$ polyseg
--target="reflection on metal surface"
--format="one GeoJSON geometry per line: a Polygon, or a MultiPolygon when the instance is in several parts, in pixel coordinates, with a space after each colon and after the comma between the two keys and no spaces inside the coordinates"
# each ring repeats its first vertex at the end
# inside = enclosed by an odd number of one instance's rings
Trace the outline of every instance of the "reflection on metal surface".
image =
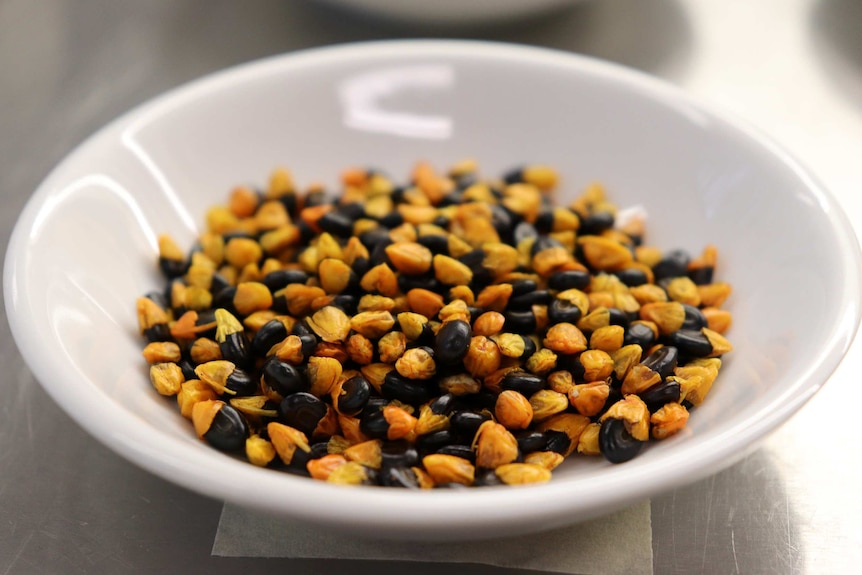
{"type": "Polygon", "coordinates": [[[343,118],[345,125],[357,130],[392,134],[412,138],[435,139],[449,139],[453,130],[453,119],[447,116],[426,114],[388,109],[386,100],[404,91],[421,90],[433,92],[442,92],[454,85],[455,77],[453,69],[446,65],[412,66],[381,68],[351,76],[338,87],[338,93],[343,109],[343,118]]]}
{"type": "Polygon", "coordinates": [[[760,450],[729,469],[688,487],[677,489],[669,495],[652,499],[653,523],[669,524],[670,530],[654,530],[655,572],[679,574],[697,573],[760,574],[772,573],[781,574],[800,573],[805,563],[805,551],[800,540],[799,518],[794,501],[784,482],[783,467],[765,450],[760,450]]]}
{"type": "Polygon", "coordinates": [[[78,193],[86,190],[101,189],[106,191],[127,206],[153,250],[158,252],[158,245],[156,235],[146,218],[137,202],[123,186],[113,179],[103,174],[91,174],[73,182],[46,200],[45,205],[36,216],[30,234],[30,239],[35,240],[46,223],[57,211],[63,209],[65,203],[78,193]]]}

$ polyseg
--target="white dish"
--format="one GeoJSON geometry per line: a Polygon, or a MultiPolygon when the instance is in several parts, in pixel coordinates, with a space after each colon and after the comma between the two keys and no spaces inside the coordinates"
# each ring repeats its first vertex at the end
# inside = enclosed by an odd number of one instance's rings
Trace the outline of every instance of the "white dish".
{"type": "Polygon", "coordinates": [[[484,538],[551,528],[593,517],[718,471],[738,459],[803,405],[827,379],[849,346],[860,317],[859,246],[837,204],[804,169],[772,142],[743,125],[712,113],[679,91],[639,73],[583,57],[540,49],[474,42],[403,41],[326,48],[265,60],[213,75],[166,94],[116,120],[73,151],[40,186],[21,215],[10,242],[5,267],[5,295],[10,324],[22,354],[45,389],[84,428],[120,454],[156,474],[198,492],[246,506],[374,536],[431,539],[484,538]],[[643,205],[650,215],[647,238],[651,244],[697,252],[708,242],[720,247],[719,276],[735,286],[730,306],[735,322],[729,337],[736,346],[705,403],[693,412],[687,430],[672,439],[652,445],[633,461],[615,466],[596,459],[578,460],[556,471],[551,483],[530,487],[421,492],[366,488],[343,488],[254,467],[213,450],[195,438],[189,422],[151,388],[140,353],[134,302],[137,296],[162,285],[154,263],[156,233],[167,231],[189,246],[208,206],[224,199],[229,188],[240,182],[263,182],[274,166],[289,165],[299,182],[334,178],[345,165],[372,165],[404,178],[417,158],[443,166],[467,156],[477,157],[487,175],[533,160],[556,165],[564,178],[563,194],[574,194],[591,180],[602,180],[619,206],[643,205]]]}

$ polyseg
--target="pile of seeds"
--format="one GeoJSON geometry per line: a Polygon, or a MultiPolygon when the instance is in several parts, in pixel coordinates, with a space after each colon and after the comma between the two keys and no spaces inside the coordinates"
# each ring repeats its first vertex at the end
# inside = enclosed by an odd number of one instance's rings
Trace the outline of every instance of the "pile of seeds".
{"type": "Polygon", "coordinates": [[[137,309],[152,384],[160,394],[176,397],[182,415],[192,420],[196,434],[217,449],[242,455],[255,465],[276,468],[339,484],[365,484],[417,488],[544,482],[568,455],[602,455],[614,464],[633,458],[650,438],[661,440],[685,427],[691,407],[701,404],[717,376],[723,354],[732,349],[724,335],[732,316],[720,307],[730,293],[730,285],[712,280],[718,251],[710,245],[696,259],[679,250],[666,253],[643,244],[644,221],[636,218],[619,219],[600,185],[592,184],[566,208],[551,202],[558,174],[547,166],[526,166],[495,180],[480,180],[475,162],[466,160],[442,174],[427,164],[416,165],[406,186],[398,186],[378,171],[352,169],[342,174],[342,193],[332,199],[317,185],[300,194],[287,170],[274,171],[265,192],[237,186],[226,204],[207,211],[206,229],[188,255],[168,236],[159,237],[159,265],[168,279],[167,289],[138,298],[137,309]]]}

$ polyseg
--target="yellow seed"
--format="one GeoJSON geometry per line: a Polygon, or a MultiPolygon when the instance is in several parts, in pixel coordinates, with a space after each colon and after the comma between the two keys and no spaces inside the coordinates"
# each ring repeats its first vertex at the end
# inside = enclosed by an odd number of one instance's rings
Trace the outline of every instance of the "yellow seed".
{"type": "Polygon", "coordinates": [[[252,464],[261,467],[265,467],[271,463],[276,457],[276,452],[271,442],[257,435],[253,435],[246,439],[245,452],[248,459],[252,464]]]}
{"type": "Polygon", "coordinates": [[[275,450],[280,458],[286,465],[290,464],[297,449],[306,453],[310,452],[310,448],[307,438],[304,433],[290,426],[276,422],[270,422],[267,426],[267,432],[275,450]]]}
{"type": "Polygon", "coordinates": [[[563,322],[554,325],[548,331],[543,341],[543,345],[550,350],[559,352],[565,354],[575,354],[587,349],[587,341],[585,336],[574,324],[563,322]]]}
{"type": "Polygon", "coordinates": [[[212,387],[197,379],[184,381],[177,395],[177,402],[182,416],[188,419],[192,419],[192,412],[195,404],[203,401],[216,400],[218,397],[212,387]]]}
{"type": "Polygon", "coordinates": [[[540,423],[536,429],[539,431],[544,432],[549,430],[562,432],[566,434],[570,441],[569,447],[563,455],[568,456],[576,449],[579,438],[590,422],[589,418],[583,415],[568,413],[560,413],[540,423]]]}
{"type": "Polygon", "coordinates": [[[624,339],[624,327],[617,325],[609,325],[596,330],[591,334],[589,342],[589,347],[596,350],[601,350],[608,353],[618,350],[622,347],[624,339]]]}
{"type": "Polygon", "coordinates": [[[225,258],[228,263],[236,268],[240,269],[250,263],[257,263],[263,256],[263,252],[260,244],[251,238],[236,237],[229,240],[225,247],[225,258]]]}
{"type": "Polygon", "coordinates": [[[543,375],[551,371],[556,367],[557,361],[557,356],[552,350],[545,348],[539,350],[530,356],[525,364],[527,370],[536,375],[543,375]]]}
{"type": "Polygon", "coordinates": [[[414,242],[401,242],[388,245],[384,250],[395,268],[405,274],[412,275],[416,275],[424,273],[430,269],[432,262],[432,253],[428,248],[421,244],[414,242]]]}
{"type": "Polygon", "coordinates": [[[354,275],[349,265],[338,259],[330,258],[326,258],[321,260],[318,266],[318,275],[321,286],[328,294],[341,294],[349,285],[354,275]]]}
{"type": "Polygon", "coordinates": [[[436,371],[436,365],[431,355],[424,348],[413,348],[405,351],[401,357],[395,363],[396,369],[401,375],[409,379],[425,380],[433,377],[436,371]]]}
{"type": "Polygon", "coordinates": [[[378,343],[378,351],[381,362],[388,364],[394,364],[401,356],[406,349],[407,343],[407,336],[402,332],[390,332],[382,337],[378,343]]]}
{"type": "Polygon", "coordinates": [[[445,285],[455,285],[468,284],[472,281],[473,273],[471,269],[460,261],[445,255],[438,254],[433,256],[433,263],[436,279],[445,285]]]}
{"type": "Polygon", "coordinates": [[[569,405],[568,397],[564,394],[548,389],[543,389],[535,393],[528,399],[533,411],[532,421],[536,422],[544,420],[558,413],[565,411],[569,405]]]}
{"type": "Polygon", "coordinates": [[[685,310],[682,304],[678,302],[670,302],[662,303],[656,302],[646,304],[641,307],[639,315],[640,319],[653,322],[658,328],[662,335],[668,335],[680,329],[685,319],[685,310]]]}
{"type": "Polygon", "coordinates": [[[463,359],[464,368],[474,377],[485,377],[498,369],[501,362],[501,355],[498,347],[493,341],[483,336],[473,336],[471,340],[467,353],[463,359]]]}
{"type": "Polygon", "coordinates": [[[518,455],[518,447],[516,438],[502,425],[492,421],[486,421],[480,425],[473,442],[476,450],[476,463],[477,467],[492,469],[515,460],[518,455]]]}
{"type": "Polygon", "coordinates": [[[345,457],[339,454],[328,454],[318,459],[312,459],[307,462],[306,467],[311,477],[317,480],[326,481],[333,471],[339,467],[344,466],[347,462],[345,457]]]}
{"type": "Polygon", "coordinates": [[[428,321],[426,317],[420,314],[409,312],[402,312],[397,315],[397,320],[407,339],[414,341],[420,337],[424,331],[424,327],[428,321]]]}
{"type": "Polygon", "coordinates": [[[597,415],[604,407],[610,392],[609,386],[603,381],[594,381],[587,383],[574,385],[568,392],[568,401],[576,410],[579,414],[590,417],[597,415]]]}
{"type": "Polygon", "coordinates": [[[561,454],[550,451],[538,451],[527,454],[524,458],[524,463],[538,465],[552,471],[554,469],[560,465],[565,459],[561,454]]]}
{"type": "Polygon", "coordinates": [[[683,406],[677,403],[668,403],[651,415],[650,420],[652,427],[652,436],[657,439],[664,439],[680,431],[687,423],[689,416],[688,410],[683,406]]]}
{"type": "Polygon", "coordinates": [[[436,484],[453,483],[459,483],[468,486],[473,484],[475,476],[475,467],[467,460],[456,456],[445,454],[432,454],[424,457],[422,461],[424,469],[436,484]]]}
{"type": "Polygon", "coordinates": [[[351,329],[350,319],[341,309],[334,306],[326,306],[314,313],[307,321],[309,328],[320,337],[323,341],[331,343],[337,343],[345,341],[351,329]]]}
{"type": "Polygon", "coordinates": [[[331,470],[326,480],[329,483],[344,485],[359,485],[368,481],[368,474],[365,467],[361,464],[357,462],[347,462],[331,470]]]}
{"type": "Polygon", "coordinates": [[[632,253],[625,246],[614,240],[599,236],[584,236],[577,240],[583,251],[584,257],[591,267],[598,270],[607,271],[613,271],[623,269],[631,265],[634,260],[632,253]]]}
{"type": "Polygon", "coordinates": [[[585,429],[580,436],[578,441],[577,450],[578,453],[584,455],[600,455],[601,453],[599,442],[599,435],[601,427],[600,423],[590,423],[585,429]]]}
{"type": "Polygon", "coordinates": [[[151,342],[143,350],[142,354],[148,364],[165,363],[175,363],[180,361],[181,357],[181,352],[179,346],[173,342],[151,342]]]}
{"type": "Polygon", "coordinates": [[[381,449],[382,441],[379,439],[373,439],[353,445],[344,450],[341,454],[349,461],[354,461],[373,469],[379,469],[382,461],[381,449]]]}
{"type": "Polygon", "coordinates": [[[546,482],[551,479],[551,471],[545,467],[530,463],[511,463],[499,467],[494,470],[496,474],[506,485],[521,485],[525,484],[546,482]]]}
{"type": "Polygon", "coordinates": [[[241,315],[246,316],[254,312],[268,309],[272,306],[273,302],[272,294],[264,284],[256,282],[242,282],[237,285],[236,292],[233,300],[236,311],[241,315]]]}
{"type": "Polygon", "coordinates": [[[495,416],[497,421],[502,425],[508,429],[526,429],[532,421],[533,417],[533,409],[530,401],[519,392],[511,390],[504,390],[499,395],[495,404],[495,416]]]}
{"type": "Polygon", "coordinates": [[[701,297],[697,289],[697,285],[687,276],[672,278],[667,285],[666,290],[670,299],[681,303],[691,305],[696,307],[700,305],[701,301],[701,297]]]}
{"type": "Polygon", "coordinates": [[[158,393],[165,396],[173,396],[179,393],[182,384],[185,380],[181,368],[175,363],[157,363],[150,366],[149,374],[151,383],[158,393]]]}
{"type": "Polygon", "coordinates": [[[378,339],[388,332],[395,325],[395,319],[389,311],[365,311],[357,314],[350,319],[350,327],[355,331],[371,339],[378,339]]]}

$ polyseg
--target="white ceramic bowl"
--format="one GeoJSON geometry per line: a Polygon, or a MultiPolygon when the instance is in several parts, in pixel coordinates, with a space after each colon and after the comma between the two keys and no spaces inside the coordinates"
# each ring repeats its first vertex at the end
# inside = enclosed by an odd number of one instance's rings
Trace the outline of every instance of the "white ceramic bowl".
{"type": "Polygon", "coordinates": [[[590,518],[718,471],[743,455],[805,403],[829,377],[849,345],[860,316],[859,250],[852,231],[836,203],[794,159],[751,129],[709,111],[675,89],[643,75],[609,64],[560,52],[485,43],[408,41],[325,48],[266,60],[210,76],[162,96],[115,121],[74,150],[41,185],[21,215],[8,250],[5,272],[6,306],[16,341],[30,368],[61,407],[99,440],[151,472],[198,492],[246,506],[373,535],[423,539],[478,538],[540,530],[590,518]],[[242,182],[263,183],[273,166],[289,165],[300,183],[323,179],[333,183],[343,166],[374,165],[402,178],[420,157],[442,166],[467,156],[476,157],[488,175],[525,162],[546,162],[561,169],[563,201],[592,180],[602,180],[619,206],[643,205],[649,213],[648,241],[665,249],[681,247],[697,253],[708,242],[720,247],[719,277],[735,286],[729,305],[736,319],[729,335],[735,347],[706,402],[695,410],[684,433],[649,447],[636,459],[616,467],[597,458],[575,460],[558,470],[550,483],[539,486],[427,492],[339,487],[257,468],[213,450],[195,438],[189,423],[151,389],[140,353],[134,305],[136,296],[162,285],[154,264],[156,232],[168,231],[188,246],[207,206],[225,199],[229,187],[242,182]]]}

